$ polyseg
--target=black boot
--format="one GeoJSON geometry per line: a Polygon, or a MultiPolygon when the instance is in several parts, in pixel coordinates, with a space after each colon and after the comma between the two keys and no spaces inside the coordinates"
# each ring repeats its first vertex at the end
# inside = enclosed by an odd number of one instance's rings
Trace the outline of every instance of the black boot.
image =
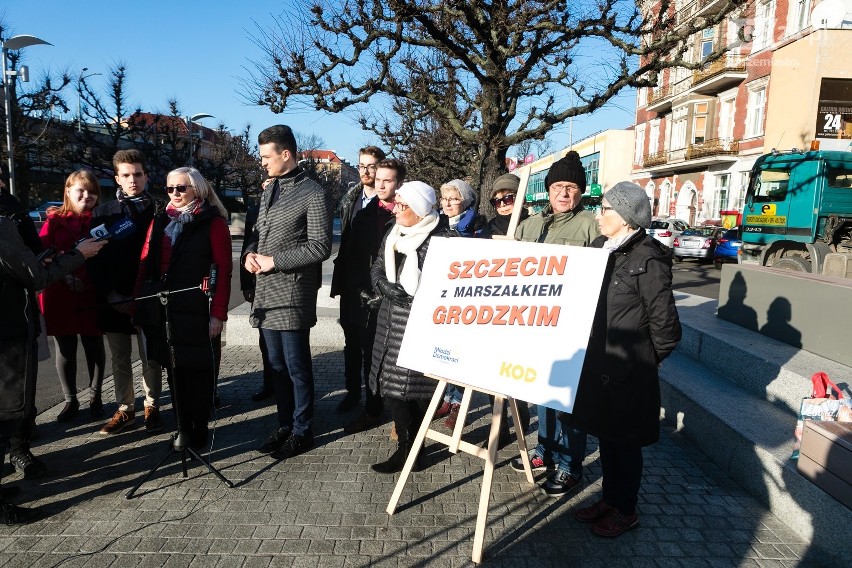
{"type": "Polygon", "coordinates": [[[79,409],[79,402],[75,397],[70,401],[66,402],[63,408],[60,412],[57,417],[57,422],[67,422],[73,419],[76,415],[79,409]]]}
{"type": "MultiPolygon", "coordinates": [[[[387,461],[378,463],[371,466],[373,470],[379,473],[388,474],[397,473],[402,471],[411,448],[411,443],[407,442],[399,442],[397,450],[393,453],[387,461]]],[[[419,470],[419,460],[416,460],[413,469],[414,472],[419,470]]]]}

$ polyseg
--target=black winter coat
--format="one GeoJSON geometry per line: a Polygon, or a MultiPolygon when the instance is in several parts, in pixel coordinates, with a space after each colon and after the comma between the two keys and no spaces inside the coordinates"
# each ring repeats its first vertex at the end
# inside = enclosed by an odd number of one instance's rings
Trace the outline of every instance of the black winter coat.
{"type": "MultiPolygon", "coordinates": [[[[659,440],[660,391],[657,365],[675,349],[681,337],[681,327],[671,288],[672,252],[641,230],[610,255],[572,415],[572,423],[578,429],[601,438],[633,446],[647,446],[659,440]]],[[[601,248],[608,238],[599,236],[589,246],[601,248]]]]}
{"type": "Polygon", "coordinates": [[[360,198],[361,186],[359,185],[346,194],[341,201],[341,237],[339,250],[335,260],[330,293],[331,297],[346,296],[349,301],[341,301],[341,325],[348,326],[365,327],[368,317],[368,311],[361,306],[360,296],[362,291],[368,293],[372,291],[371,276],[371,267],[376,259],[384,236],[392,225],[393,215],[390,211],[380,207],[378,198],[371,199],[364,208],[354,209],[360,198]]]}
{"type": "MultiPolygon", "coordinates": [[[[406,306],[395,303],[383,297],[378,314],[378,320],[372,355],[372,365],[370,371],[370,388],[384,396],[407,401],[421,399],[429,399],[435,391],[437,381],[426,377],[420,372],[398,366],[397,361],[402,340],[410,312],[410,303],[406,306]]],[[[385,237],[382,242],[378,256],[371,270],[373,289],[379,292],[378,281],[385,278],[385,237]]],[[[448,227],[440,222],[418,249],[418,264],[421,269],[426,256],[431,238],[437,236],[448,236],[448,227]]],[[[397,282],[401,272],[403,255],[397,253],[397,282]]]]}
{"type": "MultiPolygon", "coordinates": [[[[121,295],[130,297],[134,294],[141,253],[145,240],[147,230],[159,205],[156,201],[140,213],[134,213],[132,217],[136,230],[124,239],[109,241],[88,264],[87,269],[95,287],[96,297],[99,304],[97,318],[100,331],[132,334],[136,333],[129,316],[105,304],[109,293],[114,291],[121,295]]],[[[97,206],[93,211],[91,227],[96,227],[102,224],[109,227],[127,215],[117,199],[97,206]]]]}
{"type": "MultiPolygon", "coordinates": [[[[209,333],[210,314],[207,295],[197,287],[209,273],[213,259],[210,237],[210,225],[214,217],[221,216],[216,208],[209,205],[199,212],[193,222],[185,224],[172,248],[168,272],[164,275],[160,275],[161,250],[164,231],[170,220],[166,213],[160,213],[154,219],[150,240],[149,251],[142,268],[145,280],[162,281],[166,290],[179,290],[194,287],[197,288],[169,296],[169,309],[176,368],[203,369],[213,369],[214,360],[209,333]]],[[[165,328],[162,324],[155,328],[144,327],[149,358],[155,360],[165,367],[169,365],[165,328]]],[[[160,310],[158,299],[139,301],[139,310],[160,310]]]]}

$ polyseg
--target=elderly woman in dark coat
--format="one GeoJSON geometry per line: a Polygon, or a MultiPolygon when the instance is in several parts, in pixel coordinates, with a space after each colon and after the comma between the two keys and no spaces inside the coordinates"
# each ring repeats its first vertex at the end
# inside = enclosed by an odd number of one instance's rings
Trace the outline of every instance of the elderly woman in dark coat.
{"type": "Polygon", "coordinates": [[[605,193],[597,219],[602,235],[591,244],[611,252],[594,322],[572,416],[574,427],[598,437],[603,478],[603,496],[598,502],[575,511],[575,518],[582,522],[593,523],[592,532],[605,537],[615,537],[638,525],[636,507],[643,468],[642,448],[659,440],[660,391],[657,367],[675,348],[681,337],[681,328],[672,292],[672,251],[645,234],[651,222],[651,207],[643,189],[633,183],[620,182],[605,193]]]}
{"type": "Polygon", "coordinates": [[[381,298],[370,373],[370,388],[382,395],[390,408],[398,437],[398,448],[387,461],[375,464],[371,468],[380,473],[393,473],[401,471],[436,384],[434,380],[427,378],[421,373],[398,366],[397,361],[402,339],[409,316],[412,298],[419,286],[421,269],[426,255],[430,238],[437,233],[446,232],[446,227],[439,223],[439,216],[435,210],[436,198],[434,189],[421,181],[405,182],[396,192],[394,212],[397,221],[385,237],[371,271],[372,285],[381,298]]]}

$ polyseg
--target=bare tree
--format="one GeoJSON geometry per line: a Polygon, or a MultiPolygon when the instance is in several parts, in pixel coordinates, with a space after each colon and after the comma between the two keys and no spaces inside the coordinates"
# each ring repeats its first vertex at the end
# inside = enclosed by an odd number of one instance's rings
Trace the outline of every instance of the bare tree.
{"type": "Polygon", "coordinates": [[[507,149],[528,139],[542,139],[552,128],[571,117],[594,112],[625,88],[654,86],[662,69],[678,66],[697,68],[684,57],[688,36],[717,23],[746,0],[722,0],[718,11],[682,22],[678,20],[670,0],[631,3],[615,0],[342,0],[337,1],[303,0],[254,38],[266,55],[249,75],[246,95],[277,113],[297,103],[332,113],[369,106],[375,112],[406,111],[384,121],[362,120],[362,125],[384,136],[398,131],[402,143],[411,138],[407,120],[430,118],[476,154],[468,169],[475,182],[489,181],[502,171],[507,149]]]}

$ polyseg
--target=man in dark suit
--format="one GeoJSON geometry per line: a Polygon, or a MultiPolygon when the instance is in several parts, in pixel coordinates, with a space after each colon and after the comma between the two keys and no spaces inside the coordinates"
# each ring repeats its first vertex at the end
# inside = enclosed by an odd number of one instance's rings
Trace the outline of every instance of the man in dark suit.
{"type": "Polygon", "coordinates": [[[275,179],[265,189],[261,197],[258,219],[242,257],[244,267],[257,278],[250,323],[264,335],[274,382],[279,427],[258,450],[263,453],[271,453],[276,459],[285,459],[302,453],[313,446],[314,383],[309,338],[310,330],[316,323],[317,292],[321,284],[321,263],[330,256],[332,231],[330,197],[299,165],[295,138],[289,126],[277,125],[263,130],[258,137],[261,164],[268,176],[275,179]]]}
{"type": "Polygon", "coordinates": [[[341,238],[338,254],[334,260],[334,266],[330,297],[340,297],[340,324],[344,333],[344,374],[347,393],[336,408],[338,413],[347,411],[357,406],[361,398],[362,368],[366,379],[369,375],[371,345],[365,347],[363,333],[367,317],[360,296],[360,290],[370,289],[369,269],[378,247],[375,237],[374,223],[360,223],[359,227],[368,231],[354,229],[356,218],[369,217],[374,221],[378,211],[375,182],[378,163],[385,158],[385,153],[376,146],[368,146],[359,150],[359,162],[358,167],[361,183],[349,190],[342,198],[339,205],[339,214],[341,221],[341,238]]]}

